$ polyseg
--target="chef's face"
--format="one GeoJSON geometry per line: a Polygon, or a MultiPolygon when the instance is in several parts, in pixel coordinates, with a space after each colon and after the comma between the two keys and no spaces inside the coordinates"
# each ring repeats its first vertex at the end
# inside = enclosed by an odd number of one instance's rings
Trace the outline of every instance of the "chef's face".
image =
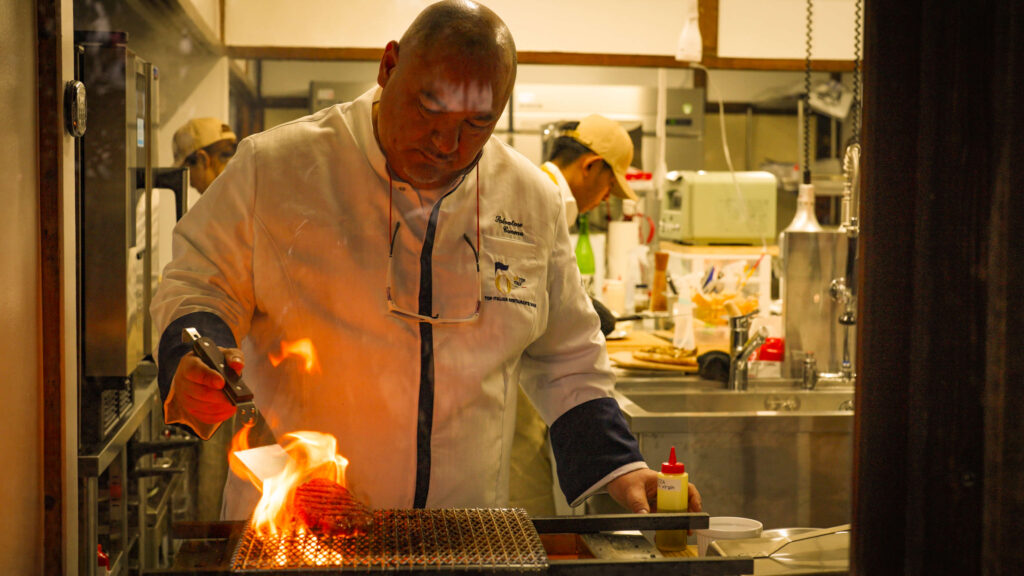
{"type": "Polygon", "coordinates": [[[509,96],[512,80],[511,68],[485,56],[461,54],[454,50],[409,50],[399,59],[399,45],[392,41],[386,48],[379,70],[378,82],[382,87],[376,123],[378,140],[392,171],[400,178],[419,188],[435,188],[447,185],[471,165],[492,133],[509,96]]]}

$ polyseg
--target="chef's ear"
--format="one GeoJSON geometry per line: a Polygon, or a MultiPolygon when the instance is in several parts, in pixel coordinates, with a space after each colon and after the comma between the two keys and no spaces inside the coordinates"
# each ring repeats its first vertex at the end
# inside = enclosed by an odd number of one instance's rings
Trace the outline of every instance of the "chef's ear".
{"type": "Polygon", "coordinates": [[[195,152],[194,156],[195,156],[194,166],[199,167],[205,168],[209,166],[211,161],[210,155],[208,151],[204,149],[200,149],[195,152]]]}
{"type": "Polygon", "coordinates": [[[593,173],[598,173],[603,167],[604,161],[602,157],[593,153],[587,153],[582,158],[582,167],[585,175],[589,175],[593,173]]]}
{"type": "Polygon", "coordinates": [[[380,62],[377,81],[382,88],[385,87],[388,81],[398,64],[399,49],[399,45],[397,41],[390,41],[386,46],[380,62]]]}

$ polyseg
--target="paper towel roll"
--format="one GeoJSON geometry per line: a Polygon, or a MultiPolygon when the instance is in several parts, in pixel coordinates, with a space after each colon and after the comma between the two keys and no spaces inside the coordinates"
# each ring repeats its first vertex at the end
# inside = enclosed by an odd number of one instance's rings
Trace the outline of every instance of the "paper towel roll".
{"type": "Polygon", "coordinates": [[[608,234],[607,259],[607,277],[613,279],[625,279],[627,275],[627,267],[629,263],[629,256],[639,244],[639,235],[638,220],[631,221],[614,221],[609,223],[608,234]]]}

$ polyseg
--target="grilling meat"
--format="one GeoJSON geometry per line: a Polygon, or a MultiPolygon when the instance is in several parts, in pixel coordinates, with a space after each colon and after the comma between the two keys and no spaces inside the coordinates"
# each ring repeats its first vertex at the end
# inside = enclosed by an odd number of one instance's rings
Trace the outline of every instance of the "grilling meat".
{"type": "Polygon", "coordinates": [[[314,533],[345,538],[366,534],[370,529],[373,522],[372,512],[363,504],[357,501],[344,486],[324,478],[314,478],[297,487],[294,496],[293,504],[296,516],[314,533]]]}

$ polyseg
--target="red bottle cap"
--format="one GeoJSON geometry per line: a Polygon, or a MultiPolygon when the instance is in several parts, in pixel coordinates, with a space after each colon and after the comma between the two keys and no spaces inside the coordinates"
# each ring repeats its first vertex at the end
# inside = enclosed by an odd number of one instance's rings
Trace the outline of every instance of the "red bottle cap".
{"type": "Polygon", "coordinates": [[[669,462],[663,462],[661,468],[661,472],[665,474],[681,474],[685,473],[685,465],[681,462],[677,462],[675,447],[673,446],[670,451],[669,462]]]}

